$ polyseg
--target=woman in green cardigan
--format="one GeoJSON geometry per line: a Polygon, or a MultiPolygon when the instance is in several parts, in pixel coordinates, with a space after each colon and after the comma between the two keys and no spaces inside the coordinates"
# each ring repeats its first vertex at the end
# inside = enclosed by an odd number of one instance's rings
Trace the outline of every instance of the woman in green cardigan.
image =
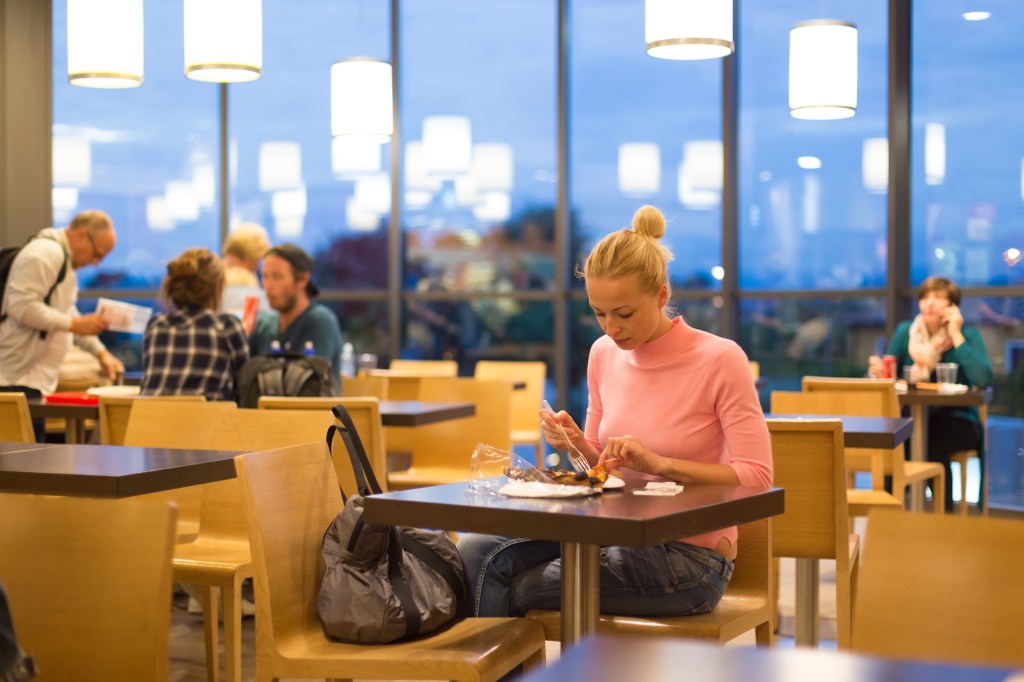
{"type": "MultiPolygon", "coordinates": [[[[940,362],[952,362],[958,365],[957,383],[984,388],[992,384],[993,374],[981,335],[975,327],[965,324],[960,310],[961,292],[956,283],[944,277],[932,276],[922,282],[918,291],[919,313],[913,320],[899,323],[889,343],[888,354],[895,356],[897,371],[902,373],[904,368],[912,365],[912,377],[903,378],[934,381],[935,365],[940,362]]],[[[944,463],[946,470],[946,509],[952,508],[952,482],[949,456],[956,451],[978,449],[982,476],[984,471],[984,454],[982,450],[982,427],[976,407],[930,409],[928,428],[929,460],[944,463]]],[[[884,375],[882,359],[873,355],[869,361],[869,375],[876,378],[884,375]]]]}

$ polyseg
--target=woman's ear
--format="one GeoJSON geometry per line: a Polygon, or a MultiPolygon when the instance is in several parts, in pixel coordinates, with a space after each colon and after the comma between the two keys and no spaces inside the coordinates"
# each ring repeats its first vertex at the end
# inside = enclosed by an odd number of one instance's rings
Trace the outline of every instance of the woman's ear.
{"type": "Polygon", "coordinates": [[[659,308],[663,308],[667,305],[669,298],[669,288],[667,283],[663,283],[660,287],[658,295],[658,300],[659,308]]]}

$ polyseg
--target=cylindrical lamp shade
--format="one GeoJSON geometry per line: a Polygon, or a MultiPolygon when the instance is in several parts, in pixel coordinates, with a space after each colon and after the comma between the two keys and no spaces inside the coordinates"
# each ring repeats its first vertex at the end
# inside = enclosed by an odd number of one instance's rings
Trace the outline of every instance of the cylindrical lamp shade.
{"type": "Polygon", "coordinates": [[[246,82],[260,78],[262,70],[262,0],[184,0],[184,41],[185,75],[190,79],[208,82],[246,82]]]}
{"type": "Polygon", "coordinates": [[[884,136],[874,138],[867,138],[863,141],[862,154],[862,184],[870,193],[886,193],[888,188],[888,171],[889,167],[888,140],[884,136]]]}
{"type": "Polygon", "coordinates": [[[929,185],[938,185],[943,183],[946,169],[946,144],[945,125],[938,123],[926,123],[925,128],[924,160],[925,166],[925,182],[929,185]]]}
{"type": "Polygon", "coordinates": [[[86,87],[113,89],[139,87],[143,81],[143,0],[67,0],[67,35],[68,77],[71,84],[86,87]]]}
{"type": "Polygon", "coordinates": [[[660,174],[661,168],[660,149],[658,145],[653,143],[624,143],[619,146],[618,155],[618,186],[620,191],[627,196],[635,197],[651,195],[657,193],[660,188],[660,174]]]}
{"type": "Polygon", "coordinates": [[[847,118],[855,115],[857,103],[857,30],[855,25],[849,22],[827,19],[799,22],[791,29],[789,63],[789,105],[793,118],[813,120],[829,120],[847,118]]]}
{"type": "Polygon", "coordinates": [[[462,116],[437,115],[425,117],[423,121],[423,133],[422,137],[425,163],[429,175],[447,178],[452,178],[469,172],[471,163],[472,149],[471,124],[469,118],[462,116]]]}
{"type": "Polygon", "coordinates": [[[258,183],[261,192],[297,189],[302,183],[301,158],[301,147],[298,142],[265,142],[260,144],[258,154],[258,183]]]}
{"type": "Polygon", "coordinates": [[[342,179],[350,179],[378,173],[382,170],[382,147],[376,139],[370,137],[358,135],[345,135],[332,138],[331,148],[332,170],[335,175],[342,179]]]}
{"type": "Polygon", "coordinates": [[[91,182],[91,143],[86,137],[69,135],[54,135],[52,139],[52,185],[60,187],[76,187],[81,188],[88,187],[91,182]]]}
{"type": "Polygon", "coordinates": [[[483,193],[479,202],[473,208],[474,217],[478,220],[485,222],[503,222],[508,220],[511,214],[511,202],[510,195],[506,192],[493,191],[483,193]]]}
{"type": "Polygon", "coordinates": [[[678,196],[680,201],[686,208],[698,210],[708,210],[720,204],[723,185],[724,169],[723,144],[718,140],[698,140],[684,143],[683,158],[678,167],[678,196]]]}
{"type": "Polygon", "coordinates": [[[421,141],[411,141],[406,144],[404,170],[405,186],[407,190],[420,190],[434,193],[441,189],[443,182],[440,178],[429,176],[423,144],[421,141]]]}
{"type": "Polygon", "coordinates": [[[499,191],[508,192],[512,190],[513,184],[514,166],[512,149],[510,145],[501,143],[483,143],[473,145],[471,174],[478,190],[483,191],[499,191]]]}
{"type": "Polygon", "coordinates": [[[338,60],[331,66],[331,127],[333,136],[358,135],[374,139],[379,143],[387,142],[393,134],[392,81],[392,68],[390,63],[381,60],[365,57],[338,60]]]}
{"type": "Polygon", "coordinates": [[[698,60],[724,57],[733,52],[733,0],[645,0],[645,36],[647,53],[653,57],[676,60],[698,60]]]}

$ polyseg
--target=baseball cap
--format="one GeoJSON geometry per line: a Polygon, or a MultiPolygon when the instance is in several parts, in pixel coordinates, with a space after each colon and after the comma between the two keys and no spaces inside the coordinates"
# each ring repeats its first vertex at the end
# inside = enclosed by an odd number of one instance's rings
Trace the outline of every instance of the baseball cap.
{"type": "MultiPolygon", "coordinates": [[[[314,261],[308,253],[297,245],[290,243],[285,243],[272,248],[267,252],[266,256],[274,256],[279,257],[289,262],[294,272],[298,274],[308,274],[312,275],[314,265],[314,261]]],[[[319,291],[313,282],[311,277],[306,287],[306,292],[309,297],[314,297],[318,295],[319,291]]]]}

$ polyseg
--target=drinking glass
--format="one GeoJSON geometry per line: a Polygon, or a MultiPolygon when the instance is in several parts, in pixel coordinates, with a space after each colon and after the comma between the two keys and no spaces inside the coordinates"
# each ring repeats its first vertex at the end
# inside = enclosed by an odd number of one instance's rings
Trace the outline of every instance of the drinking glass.
{"type": "Polygon", "coordinates": [[[958,363],[937,363],[936,370],[937,381],[941,384],[942,383],[951,384],[956,383],[958,370],[958,363]]]}
{"type": "Polygon", "coordinates": [[[370,370],[377,369],[378,358],[376,354],[370,353],[363,353],[358,356],[357,363],[357,372],[359,376],[365,376],[370,370]]]}

